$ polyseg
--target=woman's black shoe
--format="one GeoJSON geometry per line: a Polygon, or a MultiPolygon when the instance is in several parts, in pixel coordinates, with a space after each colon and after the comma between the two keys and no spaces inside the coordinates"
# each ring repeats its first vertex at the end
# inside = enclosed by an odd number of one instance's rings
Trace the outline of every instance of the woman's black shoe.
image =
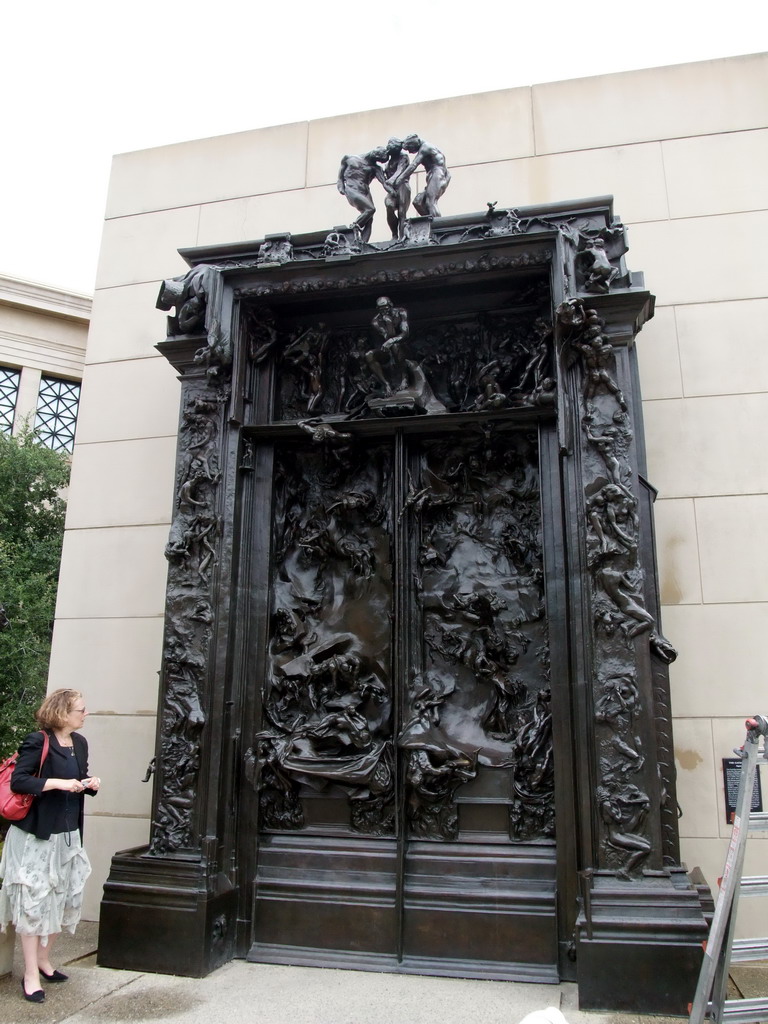
{"type": "Polygon", "coordinates": [[[45,999],[45,992],[41,989],[35,991],[30,994],[28,994],[25,988],[24,979],[22,978],[21,984],[23,993],[25,1000],[36,1003],[42,1003],[45,999]]]}
{"type": "Polygon", "coordinates": [[[47,974],[41,969],[38,970],[43,979],[48,982],[63,982],[67,980],[69,976],[55,969],[51,974],[47,974]]]}

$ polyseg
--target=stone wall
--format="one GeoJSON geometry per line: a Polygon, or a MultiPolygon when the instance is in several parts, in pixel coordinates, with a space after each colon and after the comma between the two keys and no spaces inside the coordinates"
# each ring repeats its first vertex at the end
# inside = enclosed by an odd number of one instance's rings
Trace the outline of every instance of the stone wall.
{"type": "MultiPolygon", "coordinates": [[[[660,490],[656,508],[664,631],[682,652],[672,670],[683,858],[702,867],[711,885],[721,873],[727,841],[720,760],[742,741],[744,716],[766,711],[761,638],[768,625],[768,464],[761,456],[763,428],[768,425],[768,290],[762,233],[768,226],[768,55],[756,55],[501,91],[287,125],[115,156],[87,352],[49,685],[81,687],[86,694],[93,767],[103,778],[103,790],[89,812],[88,847],[96,869],[88,891],[86,916],[95,917],[112,852],[147,841],[151,790],[140,781],[153,753],[166,567],[163,551],[172,512],[172,475],[178,417],[178,384],[168,363],[153,348],[165,335],[164,315],[154,308],[159,281],[187,269],[177,248],[249,240],[280,231],[304,232],[350,222],[354,213],[335,188],[340,156],[369,150],[394,134],[416,131],[445,150],[454,178],[440,205],[443,215],[476,212],[495,200],[501,208],[613,193],[616,211],[629,228],[629,269],[642,271],[657,298],[656,317],[638,337],[650,481],[660,490]]],[[[388,237],[381,198],[371,241],[388,237]]],[[[748,870],[757,871],[762,851],[759,839],[748,852],[748,870]]]]}

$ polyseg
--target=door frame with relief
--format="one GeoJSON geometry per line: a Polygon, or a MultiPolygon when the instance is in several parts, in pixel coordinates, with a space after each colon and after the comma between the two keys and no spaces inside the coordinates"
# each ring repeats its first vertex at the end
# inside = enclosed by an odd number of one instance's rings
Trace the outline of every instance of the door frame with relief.
{"type": "Polygon", "coordinates": [[[115,855],[102,906],[100,963],[202,975],[233,956],[478,976],[578,980],[581,1006],[684,1013],[687,979],[696,973],[706,927],[699,893],[680,864],[667,666],[676,653],[661,633],[652,523],[653,490],[646,480],[635,336],[653,312],[653,298],[625,264],[626,238],[608,197],[451,218],[414,218],[404,240],[369,245],[345,230],[181,251],[191,270],[163,284],[160,301],[176,309],[159,349],[179,372],[182,388],[174,515],[166,552],[169,563],[150,844],[115,855]],[[360,644],[368,628],[332,618],[306,591],[309,574],[327,590],[339,576],[361,592],[387,561],[391,566],[389,655],[360,644]],[[540,565],[532,562],[531,476],[522,441],[503,446],[507,437],[536,436],[540,565]],[[393,447],[384,503],[361,453],[393,447]],[[310,451],[315,463],[291,470],[294,490],[309,488],[292,512],[279,459],[310,451]],[[540,620],[530,616],[535,571],[546,612],[549,654],[535,665],[540,620]],[[346,888],[343,913],[329,913],[327,894],[346,888]],[[301,571],[279,579],[282,548],[301,571]],[[293,804],[294,827],[273,827],[293,804]],[[506,770],[511,783],[502,801],[497,781],[506,770]],[[483,565],[495,565],[502,583],[495,587],[483,565]],[[347,636],[323,648],[332,627],[347,636]],[[633,978],[617,993],[612,978],[633,978]],[[301,518],[314,501],[316,522],[301,518]]]}

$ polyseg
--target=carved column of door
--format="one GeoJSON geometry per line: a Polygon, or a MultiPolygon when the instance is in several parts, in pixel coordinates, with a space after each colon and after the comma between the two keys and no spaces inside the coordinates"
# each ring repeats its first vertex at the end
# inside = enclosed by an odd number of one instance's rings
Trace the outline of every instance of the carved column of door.
{"type": "Polygon", "coordinates": [[[274,447],[271,511],[253,529],[271,531],[269,625],[259,638],[266,670],[253,698],[261,703],[260,725],[247,759],[249,777],[260,793],[251,959],[539,980],[556,978],[554,779],[549,682],[549,640],[545,608],[537,427],[497,419],[427,434],[414,425],[353,431],[345,443],[291,439],[274,447]]]}

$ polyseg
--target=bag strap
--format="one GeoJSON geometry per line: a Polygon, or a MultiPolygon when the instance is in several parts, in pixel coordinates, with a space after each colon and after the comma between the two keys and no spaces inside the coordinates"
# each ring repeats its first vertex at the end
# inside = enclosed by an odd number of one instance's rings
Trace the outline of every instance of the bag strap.
{"type": "Polygon", "coordinates": [[[49,740],[48,733],[44,730],[40,730],[44,736],[42,754],[39,767],[37,773],[38,776],[40,776],[43,764],[45,761],[48,754],[49,748],[49,740]]]}

